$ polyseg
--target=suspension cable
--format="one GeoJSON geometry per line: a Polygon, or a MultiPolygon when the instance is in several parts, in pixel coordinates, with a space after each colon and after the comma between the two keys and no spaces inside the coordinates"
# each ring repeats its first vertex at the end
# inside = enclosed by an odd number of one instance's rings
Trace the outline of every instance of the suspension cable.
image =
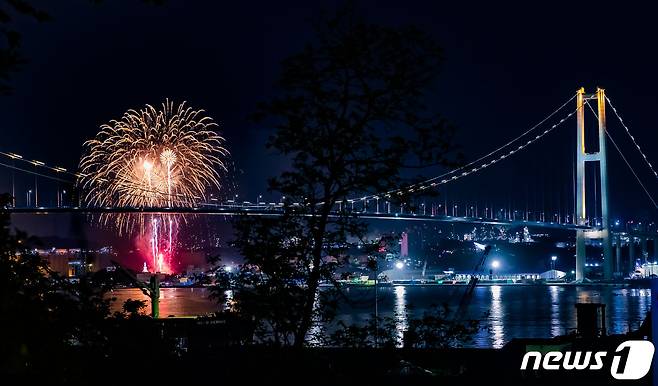
{"type": "Polygon", "coordinates": [[[576,96],[576,93],[565,102],[555,110],[539,122],[526,131],[501,146],[490,152],[467,164],[456,169],[450,171],[443,174],[429,179],[422,182],[423,183],[428,183],[467,168],[485,159],[507,147],[519,140],[536,129],[543,124],[561,110],[573,100],[576,96]]]}
{"type": "MultiPolygon", "coordinates": [[[[382,195],[389,197],[394,194],[402,195],[404,191],[411,193],[417,190],[423,191],[431,187],[434,187],[448,183],[464,177],[486,168],[510,156],[535,142],[553,130],[573,115],[575,111],[570,113],[558,122],[521,145],[487,162],[481,164],[468,170],[467,169],[496,154],[518,141],[538,128],[560,111],[574,99],[577,95],[573,94],[569,99],[539,122],[518,136],[490,152],[465,165],[442,174],[411,185],[405,188],[395,189],[382,195]],[[461,171],[461,174],[455,174],[461,171]]],[[[87,175],[77,172],[71,172],[64,168],[55,166],[49,166],[42,162],[34,160],[28,160],[16,154],[3,152],[0,151],[0,156],[4,156],[16,160],[24,161],[33,165],[36,167],[40,167],[60,173],[68,174],[79,178],[87,175]]],[[[55,180],[74,184],[74,182],[65,180],[14,166],[0,163],[0,166],[4,166],[31,174],[55,180]]],[[[377,198],[383,194],[374,194],[354,199],[353,201],[377,198]]],[[[146,192],[151,190],[127,184],[127,187],[146,192]]],[[[164,192],[153,191],[152,193],[161,194],[167,196],[168,194],[164,192]]],[[[202,205],[206,203],[198,203],[202,205]]]]}
{"type": "Polygon", "coordinates": [[[3,166],[11,169],[20,171],[52,180],[65,183],[74,184],[72,181],[67,180],[60,178],[43,174],[38,172],[25,169],[16,166],[3,163],[0,162],[0,166],[3,166]]]}
{"type": "MultiPolygon", "coordinates": [[[[411,193],[422,191],[452,182],[487,168],[523,149],[540,139],[563,123],[576,113],[577,109],[568,114],[555,124],[541,132],[526,142],[511,150],[487,162],[482,163],[460,174],[449,176],[467,168],[477,163],[477,160],[466,165],[454,170],[418,183],[403,188],[392,190],[383,194],[373,194],[347,200],[348,201],[360,201],[378,198],[382,196],[386,197],[390,197],[394,194],[402,195],[404,192],[411,193]]],[[[508,146],[506,144],[485,156],[479,158],[480,161],[508,146]]],[[[521,137],[520,136],[507,144],[514,142],[521,137]]],[[[320,206],[323,202],[317,204],[320,206]]]]}
{"type": "MultiPolygon", "coordinates": [[[[606,127],[605,131],[607,136],[610,140],[620,155],[623,160],[629,168],[637,181],[644,191],[649,199],[653,203],[654,207],[658,208],[658,205],[653,198],[632,167],[624,155],[621,151],[619,147],[610,134],[606,127]]],[[[598,120],[598,115],[588,101],[585,101],[585,104],[589,107],[591,111],[598,120]]]]}
{"type": "MultiPolygon", "coordinates": [[[[18,160],[28,163],[34,166],[64,174],[67,174],[79,178],[87,176],[87,174],[76,172],[72,172],[62,167],[56,166],[52,166],[40,161],[26,159],[19,155],[14,153],[9,153],[0,151],[0,156],[4,156],[10,158],[15,161],[18,160]]],[[[0,162],[0,166],[23,172],[48,179],[73,185],[77,182],[37,172],[36,170],[31,170],[16,166],[0,162]]],[[[170,193],[153,189],[144,188],[129,182],[117,182],[116,184],[124,188],[137,190],[146,193],[156,194],[162,196],[167,196],[179,197],[178,202],[184,195],[181,193],[170,193]]],[[[198,196],[193,196],[190,198],[198,200],[203,197],[198,196]]],[[[197,204],[202,205],[207,204],[203,202],[197,202],[197,204]]],[[[104,178],[100,180],[103,182],[104,178]]]]}
{"type": "MultiPolygon", "coordinates": [[[[55,181],[75,185],[75,181],[68,180],[61,178],[44,174],[39,172],[0,162],[0,166],[34,175],[55,181]]],[[[172,193],[151,189],[141,187],[135,184],[130,183],[118,182],[117,185],[128,189],[132,189],[144,192],[145,193],[150,193],[164,196],[183,197],[183,193],[172,193]]],[[[58,170],[57,167],[52,167],[38,164],[34,166],[40,166],[63,173],[79,176],[85,176],[85,174],[69,172],[64,170],[63,168],[58,170]]],[[[193,199],[199,199],[202,197],[196,196],[192,196],[193,199]]],[[[31,161],[25,160],[25,162],[34,163],[31,161]]],[[[200,202],[197,204],[204,204],[206,203],[200,202]]],[[[0,152],[3,155],[8,154],[0,152]]],[[[182,201],[179,198],[178,201],[182,201]]]]}
{"type": "MultiPolygon", "coordinates": [[[[57,166],[52,166],[48,165],[41,161],[33,160],[26,159],[19,155],[14,153],[9,153],[0,151],[0,155],[11,159],[15,161],[16,160],[25,162],[33,165],[35,168],[38,167],[61,173],[77,176],[77,174],[69,171],[65,168],[57,166]]],[[[43,176],[43,175],[36,172],[30,172],[29,170],[19,169],[31,174],[37,174],[43,176]]]]}
{"type": "Polygon", "coordinates": [[[624,128],[626,132],[631,139],[633,143],[642,156],[644,160],[656,178],[658,179],[658,173],[653,166],[635,139],[633,135],[631,135],[630,131],[613,105],[610,99],[606,95],[606,99],[616,116],[624,128]]]}

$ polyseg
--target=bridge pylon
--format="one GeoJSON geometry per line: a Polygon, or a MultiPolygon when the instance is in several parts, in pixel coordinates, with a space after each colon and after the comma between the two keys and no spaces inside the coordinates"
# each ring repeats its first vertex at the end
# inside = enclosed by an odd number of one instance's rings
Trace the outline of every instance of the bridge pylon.
{"type": "Polygon", "coordinates": [[[583,281],[585,277],[585,265],[586,261],[585,238],[601,238],[604,255],[603,267],[605,280],[613,279],[614,264],[609,217],[609,195],[607,165],[606,138],[605,91],[598,87],[596,94],[585,94],[585,90],[582,88],[577,91],[577,129],[576,152],[576,220],[578,225],[587,225],[585,167],[587,162],[599,162],[601,200],[601,219],[600,230],[594,231],[578,230],[576,236],[576,281],[583,281]],[[587,153],[586,148],[585,133],[584,106],[586,101],[597,99],[598,113],[598,151],[587,153]]]}

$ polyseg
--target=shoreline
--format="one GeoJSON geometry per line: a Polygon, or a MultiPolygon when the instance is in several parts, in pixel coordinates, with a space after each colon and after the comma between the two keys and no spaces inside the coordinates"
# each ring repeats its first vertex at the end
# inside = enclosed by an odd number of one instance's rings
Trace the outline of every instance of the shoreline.
{"type": "MultiPolygon", "coordinates": [[[[533,283],[523,282],[519,283],[501,282],[479,282],[476,287],[504,286],[509,287],[538,287],[542,286],[579,287],[600,287],[623,288],[650,289],[650,283],[638,282],[612,283],[598,282],[584,282],[580,283],[570,282],[551,282],[533,283]]],[[[464,282],[456,283],[449,283],[417,282],[413,283],[407,282],[392,282],[378,283],[378,288],[395,287],[465,287],[470,284],[464,282]]],[[[342,283],[341,287],[346,288],[374,288],[376,284],[366,283],[342,283]]],[[[159,288],[188,289],[208,289],[212,286],[194,285],[186,286],[162,286],[159,288]]],[[[113,290],[124,289],[137,289],[140,287],[130,286],[124,287],[117,287],[113,290]]],[[[333,288],[333,284],[322,283],[319,288],[333,288]]]]}

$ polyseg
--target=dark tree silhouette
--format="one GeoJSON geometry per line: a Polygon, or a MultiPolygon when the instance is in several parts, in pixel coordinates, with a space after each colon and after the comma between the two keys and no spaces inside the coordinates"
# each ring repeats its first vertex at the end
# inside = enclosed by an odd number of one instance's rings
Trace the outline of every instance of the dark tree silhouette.
{"type": "Polygon", "coordinates": [[[0,33],[3,38],[3,42],[0,46],[0,94],[9,94],[12,89],[9,82],[12,73],[19,71],[27,61],[20,53],[21,39],[21,34],[13,27],[12,22],[18,16],[25,16],[37,21],[42,22],[50,20],[49,14],[31,5],[29,1],[21,0],[6,0],[0,10],[0,33]]]}
{"type": "MultiPolygon", "coordinates": [[[[10,216],[5,212],[0,212],[0,323],[3,327],[0,337],[2,343],[2,369],[10,373],[37,373],[50,364],[56,363],[75,347],[94,350],[103,348],[107,342],[102,331],[105,320],[109,313],[111,299],[105,296],[108,287],[107,283],[97,281],[92,276],[83,278],[76,284],[68,282],[50,269],[45,261],[24,247],[29,239],[24,232],[10,230],[10,216]]],[[[9,205],[11,198],[7,193],[0,197],[0,208],[9,205]]]]}
{"type": "Polygon", "coordinates": [[[123,306],[123,312],[110,313],[111,304],[114,300],[108,292],[116,282],[116,278],[104,271],[83,276],[76,282],[69,281],[49,269],[47,262],[24,246],[36,243],[24,233],[10,228],[10,214],[1,210],[10,204],[11,195],[3,194],[0,198],[0,325],[4,327],[0,331],[0,375],[4,377],[15,377],[23,381],[46,379],[55,384],[88,384],[87,377],[97,369],[109,363],[127,363],[142,361],[154,365],[177,354],[175,338],[163,337],[156,321],[140,312],[145,305],[143,301],[129,299],[123,306]]]}
{"type": "Polygon", "coordinates": [[[130,318],[135,318],[143,316],[144,309],[146,308],[146,301],[140,300],[136,300],[129,298],[124,303],[122,307],[123,312],[130,318]]]}
{"type": "MultiPolygon", "coordinates": [[[[406,170],[438,165],[448,165],[454,163],[453,129],[446,120],[426,108],[424,102],[440,71],[443,56],[440,48],[431,37],[413,27],[394,28],[370,24],[354,13],[349,4],[332,17],[324,19],[316,25],[317,37],[300,52],[283,61],[278,97],[259,106],[256,119],[277,127],[267,146],[291,159],[290,169],[270,181],[270,189],[285,196],[285,215],[277,220],[242,218],[237,222],[236,245],[245,257],[244,277],[259,278],[242,296],[257,297],[259,302],[272,308],[260,307],[258,316],[265,318],[273,331],[283,325],[294,346],[301,346],[305,343],[322,307],[318,307],[318,288],[322,281],[332,282],[335,268],[342,263],[351,241],[365,238],[367,227],[355,218],[345,200],[350,197],[391,191],[409,182],[406,170]],[[342,201],[342,212],[336,216],[333,212],[342,201]]],[[[405,200],[405,195],[394,194],[382,200],[405,200]]]]}

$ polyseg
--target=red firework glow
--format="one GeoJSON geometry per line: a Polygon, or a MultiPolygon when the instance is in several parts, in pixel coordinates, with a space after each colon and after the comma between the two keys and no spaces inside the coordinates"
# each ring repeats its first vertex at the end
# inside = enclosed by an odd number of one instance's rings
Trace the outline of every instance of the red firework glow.
{"type": "Polygon", "coordinates": [[[142,249],[146,251],[144,258],[149,268],[149,272],[156,272],[170,274],[174,272],[173,268],[172,259],[175,252],[175,237],[177,229],[175,220],[165,216],[156,216],[147,223],[148,228],[146,234],[148,240],[138,240],[138,243],[142,244],[146,241],[148,244],[148,248],[142,249]]]}

